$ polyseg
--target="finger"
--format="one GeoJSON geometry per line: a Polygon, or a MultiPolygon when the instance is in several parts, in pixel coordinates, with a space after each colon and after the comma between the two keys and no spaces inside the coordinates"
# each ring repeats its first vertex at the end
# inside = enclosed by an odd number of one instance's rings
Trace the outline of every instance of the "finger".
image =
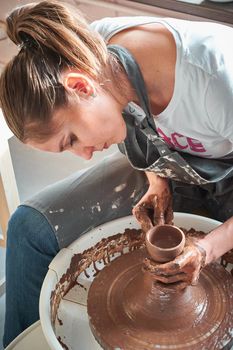
{"type": "Polygon", "coordinates": [[[167,263],[156,265],[153,268],[154,273],[158,275],[174,275],[182,272],[186,273],[187,271],[190,272],[196,268],[191,263],[190,265],[191,258],[193,258],[192,254],[188,251],[183,253],[179,256],[173,260],[167,263]]]}
{"type": "Polygon", "coordinates": [[[142,231],[146,233],[148,231],[153,227],[152,223],[149,219],[141,223],[141,227],[142,231]]]}
{"type": "Polygon", "coordinates": [[[174,260],[173,261],[166,263],[158,265],[153,267],[153,272],[157,275],[174,275],[180,272],[180,267],[178,263],[174,260]]]}
{"type": "Polygon", "coordinates": [[[154,195],[151,199],[151,203],[155,209],[156,207],[157,209],[158,203],[158,195],[154,195]]]}
{"type": "Polygon", "coordinates": [[[132,210],[133,215],[137,216],[136,217],[140,215],[141,215],[142,212],[144,212],[144,207],[143,209],[142,205],[139,205],[135,206],[132,210]]]}
{"type": "Polygon", "coordinates": [[[161,208],[161,211],[165,211],[168,206],[169,202],[171,198],[171,194],[169,190],[166,188],[163,192],[161,196],[160,195],[160,199],[159,203],[161,208]]]}
{"type": "Polygon", "coordinates": [[[170,197],[169,201],[165,214],[165,223],[168,224],[173,224],[173,208],[172,197],[170,197]]]}
{"type": "Polygon", "coordinates": [[[155,226],[156,225],[164,225],[165,224],[165,220],[164,215],[162,212],[159,217],[159,218],[154,219],[155,226]]]}
{"type": "Polygon", "coordinates": [[[145,218],[144,220],[140,220],[139,223],[141,227],[141,230],[145,233],[147,233],[150,229],[154,228],[153,227],[152,223],[149,218],[145,218]]]}
{"type": "Polygon", "coordinates": [[[136,218],[138,221],[141,227],[142,231],[146,232],[152,228],[153,227],[152,223],[149,218],[145,216],[145,217],[142,218],[141,216],[139,220],[136,216],[136,218]]]}
{"type": "Polygon", "coordinates": [[[193,286],[198,284],[200,272],[198,269],[197,272],[196,270],[192,277],[191,284],[192,286],[193,284],[193,286]]]}
{"type": "Polygon", "coordinates": [[[138,210],[136,208],[138,207],[133,207],[132,212],[132,213],[135,217],[136,214],[134,213],[138,210]]]}
{"type": "Polygon", "coordinates": [[[142,217],[146,216],[150,218],[150,219],[153,218],[154,212],[154,208],[152,204],[144,202],[140,205],[137,205],[133,210],[134,215],[137,217],[142,217]]]}
{"type": "Polygon", "coordinates": [[[195,253],[191,247],[185,247],[182,253],[173,260],[174,265],[173,269],[180,270],[184,269],[187,265],[190,265],[190,263],[195,257],[195,253]]]}
{"type": "Polygon", "coordinates": [[[153,206],[154,210],[153,214],[153,218],[152,218],[154,226],[163,224],[164,222],[164,215],[159,205],[159,200],[158,196],[155,196],[153,199],[153,206]]]}
{"type": "Polygon", "coordinates": [[[149,219],[149,217],[146,210],[144,209],[146,208],[136,207],[133,211],[133,213],[136,218],[140,223],[148,219],[149,219]]]}

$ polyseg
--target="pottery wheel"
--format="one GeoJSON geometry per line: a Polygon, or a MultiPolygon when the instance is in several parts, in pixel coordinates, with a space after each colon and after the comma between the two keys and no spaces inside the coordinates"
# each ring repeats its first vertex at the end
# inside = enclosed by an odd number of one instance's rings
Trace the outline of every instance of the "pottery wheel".
{"type": "Polygon", "coordinates": [[[229,349],[233,336],[233,280],[230,274],[220,265],[216,263],[211,264],[202,270],[199,281],[197,286],[190,286],[182,291],[175,292],[173,288],[165,290],[157,285],[151,278],[149,274],[142,271],[142,260],[149,255],[145,249],[140,249],[120,256],[100,271],[92,283],[88,296],[88,311],[90,327],[96,339],[104,349],[120,350],[179,349],[211,349],[229,349]]]}

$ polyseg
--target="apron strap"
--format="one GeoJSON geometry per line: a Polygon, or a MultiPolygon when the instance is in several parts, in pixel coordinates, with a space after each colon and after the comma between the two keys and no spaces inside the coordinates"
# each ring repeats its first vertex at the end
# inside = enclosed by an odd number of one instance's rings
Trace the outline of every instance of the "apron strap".
{"type": "MultiPolygon", "coordinates": [[[[135,113],[136,107],[135,103],[130,103],[125,109],[126,115],[128,112],[131,116],[133,115],[136,121],[136,125],[139,126],[145,137],[154,143],[160,156],[171,154],[171,151],[163,139],[161,139],[156,130],[156,126],[151,111],[149,100],[145,83],[142,73],[138,64],[130,52],[126,49],[118,45],[109,45],[108,50],[118,58],[125,70],[130,81],[136,92],[140,102],[140,104],[144,112],[144,114],[135,113]]],[[[140,149],[137,150],[139,154],[143,155],[140,149]]]]}
{"type": "Polygon", "coordinates": [[[109,51],[116,56],[123,66],[131,83],[135,89],[139,99],[141,106],[145,113],[143,120],[138,120],[142,126],[146,127],[148,122],[152,126],[153,130],[156,130],[154,120],[152,116],[150,108],[149,99],[147,93],[145,82],[138,64],[134,58],[128,50],[118,45],[109,45],[108,48],[109,51]]]}

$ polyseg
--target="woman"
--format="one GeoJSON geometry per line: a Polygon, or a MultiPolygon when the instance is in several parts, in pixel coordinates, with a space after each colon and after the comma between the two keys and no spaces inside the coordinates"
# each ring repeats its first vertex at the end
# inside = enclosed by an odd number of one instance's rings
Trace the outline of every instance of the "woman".
{"type": "MultiPolygon", "coordinates": [[[[77,207],[69,199],[70,211],[75,209],[76,219],[82,222],[79,215],[91,196],[103,186],[103,178],[113,184],[104,193],[103,207],[120,191],[120,210],[127,214],[138,197],[142,196],[133,211],[145,230],[158,222],[171,222],[170,190],[173,196],[173,206],[175,210],[190,211],[202,205],[206,207],[212,217],[225,222],[198,242],[190,242],[180,257],[154,270],[157,280],[167,283],[178,281],[182,283],[196,283],[201,268],[233,248],[233,238],[231,161],[233,149],[232,127],[233,93],[233,51],[230,46],[233,36],[233,29],[217,24],[148,17],[109,18],[97,21],[89,27],[81,15],[73,12],[59,2],[43,1],[38,4],[29,4],[16,9],[7,17],[7,33],[12,41],[19,46],[19,52],[7,66],[2,75],[0,84],[1,104],[5,118],[11,130],[24,143],[41,150],[55,152],[68,151],[89,160],[95,151],[101,151],[117,143],[126,158],[116,158],[106,161],[78,179],[79,203],[77,207]],[[146,172],[149,186],[147,186],[142,170],[146,172]],[[148,214],[153,208],[153,220],[148,214]],[[125,164],[127,159],[133,168],[125,164]],[[122,180],[127,172],[127,181],[122,180]],[[98,182],[93,186],[93,178],[98,182]]],[[[6,316],[4,341],[5,346],[23,329],[38,318],[38,301],[40,288],[49,263],[58,250],[72,241],[76,236],[65,237],[64,232],[56,233],[58,227],[50,216],[52,210],[47,211],[47,217],[56,229],[50,230],[44,216],[21,205],[9,222],[6,285],[6,316]],[[18,287],[13,299],[11,291],[18,287]],[[26,301],[31,310],[25,310],[26,301]]],[[[79,235],[100,223],[116,217],[107,214],[114,212],[106,207],[99,222],[98,216],[85,215],[85,220],[90,220],[80,230],[79,235]]]]}

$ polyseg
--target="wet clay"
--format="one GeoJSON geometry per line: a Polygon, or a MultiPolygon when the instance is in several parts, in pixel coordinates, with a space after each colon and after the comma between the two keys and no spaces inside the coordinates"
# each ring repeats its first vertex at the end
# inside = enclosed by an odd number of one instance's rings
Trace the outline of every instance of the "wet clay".
{"type": "Polygon", "coordinates": [[[183,251],[185,244],[185,235],[181,229],[173,225],[164,224],[160,225],[154,227],[147,232],[145,236],[146,247],[152,259],[156,262],[167,262],[172,260],[179,255],[183,251]]]}
{"type": "Polygon", "coordinates": [[[179,233],[175,232],[174,234],[173,230],[171,233],[169,232],[170,228],[170,226],[166,225],[167,226],[163,225],[164,226],[159,226],[163,228],[163,230],[160,230],[157,235],[152,235],[151,238],[151,243],[156,246],[160,248],[166,248],[164,249],[172,248],[178,245],[181,241],[181,237],[179,233]],[[166,239],[164,239],[165,233],[166,235],[166,239]]]}
{"type": "Polygon", "coordinates": [[[144,233],[138,229],[131,229],[127,228],[123,233],[119,233],[100,240],[97,244],[82,252],[83,253],[74,254],[69,267],[56,285],[54,291],[52,291],[50,299],[52,325],[54,325],[57,318],[57,313],[61,299],[77,284],[80,285],[79,280],[80,275],[84,274],[89,279],[93,279],[100,272],[96,264],[98,262],[103,262],[104,265],[107,265],[119,255],[138,249],[145,246],[144,233]],[[94,272],[91,276],[90,271],[93,270],[94,272]],[[91,270],[87,269],[91,267],[91,270]]]}
{"type": "Polygon", "coordinates": [[[210,265],[203,269],[197,286],[190,286],[182,291],[176,291],[172,288],[164,287],[155,283],[149,274],[143,272],[143,260],[149,257],[146,249],[142,248],[119,257],[101,271],[91,285],[88,296],[88,310],[90,326],[95,337],[104,350],[125,349],[123,350],[168,349],[199,349],[227,349],[233,339],[233,290],[232,277],[223,267],[216,263],[210,265]]]}

